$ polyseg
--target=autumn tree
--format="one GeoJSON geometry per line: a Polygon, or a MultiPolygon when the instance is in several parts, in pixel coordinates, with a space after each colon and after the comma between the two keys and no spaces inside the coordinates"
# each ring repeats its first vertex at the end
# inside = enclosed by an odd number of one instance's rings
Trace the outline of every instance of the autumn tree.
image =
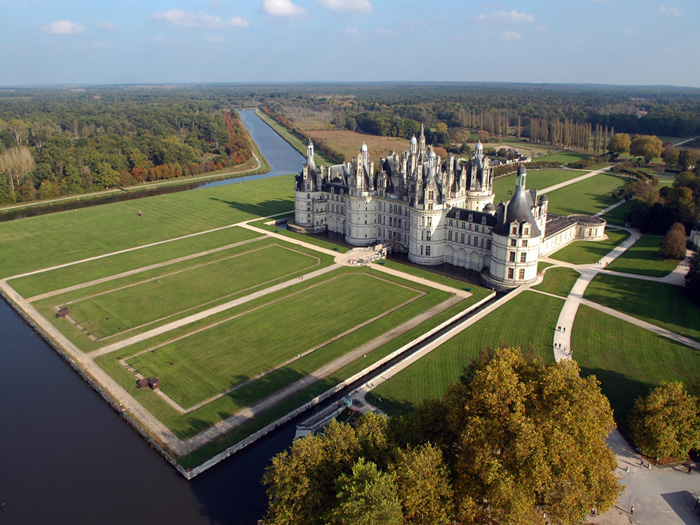
{"type": "Polygon", "coordinates": [[[662,154],[662,158],[666,166],[677,166],[679,159],[679,150],[669,143],[664,145],[664,148],[662,154]]]}
{"type": "Polygon", "coordinates": [[[689,268],[685,278],[686,292],[694,304],[700,306],[700,252],[696,252],[690,260],[689,268]]]}
{"type": "Polygon", "coordinates": [[[629,135],[625,133],[617,133],[612,136],[608,142],[607,148],[610,152],[614,153],[623,154],[629,152],[630,145],[631,143],[631,139],[629,135]]]}
{"type": "Polygon", "coordinates": [[[653,158],[660,156],[663,148],[661,140],[657,136],[639,135],[632,140],[629,147],[630,154],[638,157],[642,157],[647,164],[650,163],[653,158]]]}
{"type": "Polygon", "coordinates": [[[664,258],[678,259],[682,259],[685,257],[686,247],[686,234],[684,225],[676,221],[671,227],[666,234],[663,239],[660,246],[660,253],[664,258]]]}
{"type": "Polygon", "coordinates": [[[0,155],[0,173],[5,172],[9,175],[11,191],[14,192],[21,188],[27,177],[35,168],[35,162],[30,150],[24,146],[17,146],[7,150],[0,155]]]}
{"type": "Polygon", "coordinates": [[[671,457],[681,460],[685,459],[691,449],[700,447],[700,415],[698,411],[698,400],[686,392],[681,382],[673,382],[664,384],[652,390],[646,397],[637,398],[630,420],[630,426],[635,444],[648,456],[660,458],[671,457]]]}

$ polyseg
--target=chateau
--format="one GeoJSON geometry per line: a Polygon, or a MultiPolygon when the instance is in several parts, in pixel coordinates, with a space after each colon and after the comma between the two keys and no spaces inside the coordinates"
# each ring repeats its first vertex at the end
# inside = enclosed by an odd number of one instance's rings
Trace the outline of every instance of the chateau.
{"type": "Polygon", "coordinates": [[[467,160],[450,155],[444,163],[431,146],[426,147],[422,126],[420,138],[411,137],[408,151],[382,158],[377,169],[369,159],[367,146],[363,143],[360,152],[349,162],[324,168],[315,164],[313,142],[308,140],[306,161],[295,183],[295,219],[289,226],[309,233],[335,232],[343,235],[349,245],[366,246],[380,243],[394,250],[407,253],[410,261],[424,265],[450,264],[480,272],[483,284],[503,291],[536,280],[538,259],[577,239],[598,240],[604,237],[605,221],[597,217],[581,216],[565,217],[548,213],[548,198],[534,189],[526,190],[526,168],[520,165],[512,198],[506,203],[494,204],[493,170],[480,142],[476,146],[473,157],[467,160]]]}

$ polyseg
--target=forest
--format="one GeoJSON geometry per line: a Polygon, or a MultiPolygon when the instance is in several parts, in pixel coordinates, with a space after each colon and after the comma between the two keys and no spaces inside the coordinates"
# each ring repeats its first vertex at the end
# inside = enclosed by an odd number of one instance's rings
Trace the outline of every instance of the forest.
{"type": "MultiPolygon", "coordinates": [[[[106,86],[71,88],[0,88],[0,204],[30,201],[200,174],[246,163],[253,153],[246,133],[233,107],[258,107],[301,137],[310,129],[350,130],[376,135],[408,138],[425,126],[426,141],[458,154],[470,151],[467,142],[492,138],[521,140],[595,154],[606,153],[609,141],[617,133],[681,138],[700,134],[700,89],[664,87],[526,84],[508,83],[385,83],[323,84],[304,83],[283,85],[259,84],[148,86],[106,86]]],[[[322,143],[316,147],[338,163],[345,158],[322,143]]]]}

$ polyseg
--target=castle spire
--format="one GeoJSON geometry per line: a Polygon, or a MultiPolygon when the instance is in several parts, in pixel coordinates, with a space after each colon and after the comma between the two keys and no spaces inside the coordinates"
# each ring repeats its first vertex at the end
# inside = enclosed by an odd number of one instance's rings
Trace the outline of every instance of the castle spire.
{"type": "Polygon", "coordinates": [[[421,125],[421,130],[419,138],[419,150],[421,153],[425,151],[425,146],[426,144],[424,132],[424,126],[422,122],[421,125]]]}

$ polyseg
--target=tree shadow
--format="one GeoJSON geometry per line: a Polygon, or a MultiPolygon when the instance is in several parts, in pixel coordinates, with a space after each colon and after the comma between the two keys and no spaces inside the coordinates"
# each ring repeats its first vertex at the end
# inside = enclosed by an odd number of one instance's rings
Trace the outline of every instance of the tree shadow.
{"type": "Polygon", "coordinates": [[[263,217],[289,211],[294,207],[294,203],[293,199],[278,199],[254,202],[241,202],[230,200],[226,200],[215,197],[210,197],[210,200],[217,201],[225,204],[234,209],[253,216],[263,217]]]}
{"type": "Polygon", "coordinates": [[[663,494],[662,492],[661,496],[676,514],[678,516],[682,523],[697,523],[697,512],[700,512],[700,505],[696,496],[687,490],[682,490],[663,494]]]}

